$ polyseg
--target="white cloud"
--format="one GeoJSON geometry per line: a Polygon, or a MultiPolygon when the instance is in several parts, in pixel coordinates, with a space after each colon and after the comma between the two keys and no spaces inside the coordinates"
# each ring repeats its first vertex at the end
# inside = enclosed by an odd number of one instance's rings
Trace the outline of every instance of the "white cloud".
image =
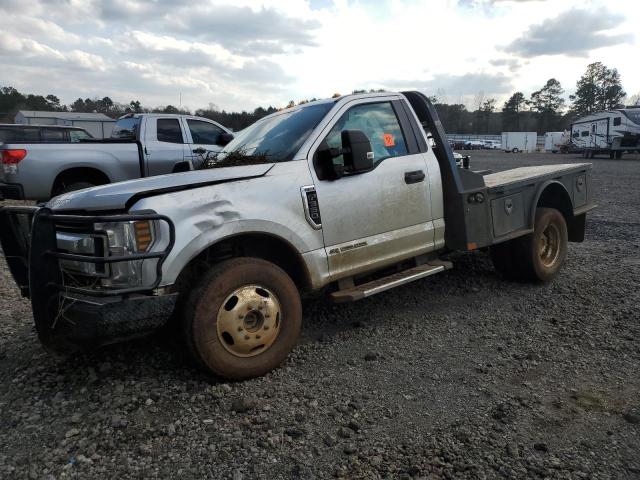
{"type": "Polygon", "coordinates": [[[382,0],[261,0],[205,0],[195,3],[184,0],[65,0],[4,0],[0,2],[0,14],[7,24],[22,26],[0,36],[0,69],[12,72],[10,83],[19,90],[43,94],[55,93],[68,103],[79,97],[108,95],[121,103],[137,98],[147,105],[176,104],[180,95],[192,109],[213,102],[225,109],[252,109],[259,105],[282,105],[293,99],[328,96],[335,92],[346,93],[357,88],[418,88],[449,101],[470,101],[480,91],[502,102],[515,89],[529,93],[540,88],[550,76],[559,79],[569,94],[588,63],[598,60],[619,70],[627,92],[640,91],[640,65],[630,59],[637,57],[640,39],[627,35],[640,21],[640,9],[630,8],[625,0],[518,1],[514,0],[382,0]],[[565,21],[576,8],[599,14],[581,22],[565,21]]]}

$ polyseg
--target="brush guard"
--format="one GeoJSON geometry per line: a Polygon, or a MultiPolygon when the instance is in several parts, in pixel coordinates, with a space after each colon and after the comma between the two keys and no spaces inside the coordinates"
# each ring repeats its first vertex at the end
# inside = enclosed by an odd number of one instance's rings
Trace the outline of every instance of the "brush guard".
{"type": "Polygon", "coordinates": [[[30,298],[38,337],[46,347],[59,353],[67,353],[80,347],[95,346],[143,334],[165,323],[172,313],[178,294],[156,294],[162,278],[162,265],[175,243],[175,227],[168,217],[154,213],[101,215],[80,215],[58,214],[45,207],[2,207],[0,211],[0,241],[10,270],[23,296],[30,298]],[[61,251],[57,248],[56,226],[60,224],[82,227],[92,227],[94,223],[139,221],[152,220],[164,222],[169,226],[169,243],[163,251],[120,256],[74,254],[61,251]],[[154,281],[150,285],[122,288],[103,288],[99,289],[65,285],[59,260],[71,260],[102,265],[113,263],[144,260],[157,258],[154,281]]]}

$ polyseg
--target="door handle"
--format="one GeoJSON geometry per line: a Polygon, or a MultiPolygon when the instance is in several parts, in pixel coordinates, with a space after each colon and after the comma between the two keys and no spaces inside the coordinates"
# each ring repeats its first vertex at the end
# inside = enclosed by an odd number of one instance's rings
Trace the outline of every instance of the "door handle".
{"type": "Polygon", "coordinates": [[[423,181],[425,178],[425,174],[422,170],[419,170],[415,171],[405,172],[404,177],[406,185],[407,184],[419,183],[423,181]]]}

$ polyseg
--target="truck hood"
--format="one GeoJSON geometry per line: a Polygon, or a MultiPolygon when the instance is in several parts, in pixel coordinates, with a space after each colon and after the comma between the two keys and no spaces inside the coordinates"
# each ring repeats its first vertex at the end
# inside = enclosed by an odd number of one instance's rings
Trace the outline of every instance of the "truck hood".
{"type": "Polygon", "coordinates": [[[46,206],[55,210],[76,210],[97,211],[126,209],[138,198],[222,183],[259,177],[264,175],[271,169],[274,163],[191,171],[150,177],[99,186],[67,193],[51,199],[46,206]]]}

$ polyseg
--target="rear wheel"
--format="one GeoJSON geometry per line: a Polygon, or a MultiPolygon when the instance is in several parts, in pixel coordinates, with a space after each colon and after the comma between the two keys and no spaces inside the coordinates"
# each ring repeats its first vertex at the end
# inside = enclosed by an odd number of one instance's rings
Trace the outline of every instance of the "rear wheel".
{"type": "Polygon", "coordinates": [[[495,268],[507,278],[526,281],[538,281],[547,282],[552,280],[558,273],[565,262],[568,248],[568,238],[566,222],[563,216],[558,210],[551,208],[537,208],[533,233],[502,244],[491,247],[491,255],[495,268]]]}
{"type": "Polygon", "coordinates": [[[272,263],[256,258],[236,258],[221,263],[213,268],[202,280],[199,286],[190,294],[184,320],[185,337],[190,350],[196,361],[215,374],[228,379],[244,379],[262,375],[277,367],[284,361],[297,341],[301,330],[301,305],[299,293],[294,283],[284,271],[272,263]]]}
{"type": "Polygon", "coordinates": [[[518,148],[514,148],[510,151],[512,151],[512,153],[519,153],[519,149],[518,148]]]}

